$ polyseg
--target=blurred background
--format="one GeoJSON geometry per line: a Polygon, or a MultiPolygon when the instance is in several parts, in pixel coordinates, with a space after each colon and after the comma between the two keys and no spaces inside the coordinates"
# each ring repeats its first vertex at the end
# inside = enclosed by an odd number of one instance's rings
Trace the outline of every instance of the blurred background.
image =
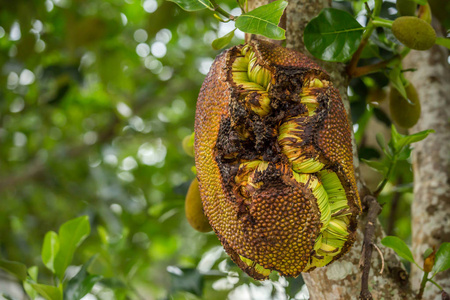
{"type": "MultiPolygon", "coordinates": [[[[196,98],[202,82],[214,58],[219,52],[212,49],[211,41],[233,29],[233,24],[219,23],[208,10],[192,13],[184,12],[173,3],[159,0],[0,0],[0,258],[39,267],[39,282],[52,282],[51,274],[43,265],[40,254],[45,233],[50,230],[57,231],[61,224],[80,215],[88,215],[91,225],[91,234],[75,254],[73,265],[78,267],[95,254],[99,255],[90,268],[90,272],[104,277],[84,299],[300,299],[308,297],[301,278],[287,280],[273,273],[269,282],[257,283],[244,274],[228,259],[214,234],[197,233],[188,224],[184,215],[184,199],[188,186],[195,176],[191,169],[195,160],[183,151],[181,140],[193,132],[196,98]]],[[[374,132],[389,132],[390,121],[382,105],[388,80],[380,72],[364,80],[354,80],[349,91],[361,157],[375,159],[380,157],[380,150],[375,147],[374,132]],[[373,131],[367,136],[366,127],[373,131]]],[[[412,175],[410,165],[406,164],[399,172],[403,190],[386,189],[379,202],[395,199],[385,206],[382,220],[390,232],[407,240],[410,236],[409,205],[412,199],[411,188],[412,175]]],[[[15,279],[0,270],[0,299],[27,299],[15,279]]],[[[363,6],[349,2],[337,2],[339,8],[358,14],[363,6]]],[[[236,15],[240,13],[235,1],[220,1],[222,7],[236,15]]],[[[385,3],[383,10],[387,19],[397,13],[392,3],[385,3]]],[[[364,169],[373,187],[381,177],[364,169]]],[[[238,30],[232,44],[243,43],[243,34],[238,30]]],[[[389,54],[389,50],[380,49],[382,55],[389,54]]]]}

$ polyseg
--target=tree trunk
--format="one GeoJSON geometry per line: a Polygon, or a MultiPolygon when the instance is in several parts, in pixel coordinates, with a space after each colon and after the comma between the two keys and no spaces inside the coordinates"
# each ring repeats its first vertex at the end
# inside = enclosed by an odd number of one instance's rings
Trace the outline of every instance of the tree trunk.
{"type": "MultiPolygon", "coordinates": [[[[320,268],[310,273],[303,274],[311,299],[357,299],[361,289],[361,272],[359,266],[361,255],[364,228],[367,221],[365,212],[359,219],[357,239],[353,247],[344,257],[325,268],[320,268]]],[[[407,279],[407,274],[397,256],[389,249],[380,246],[385,261],[384,272],[380,274],[382,261],[380,255],[374,250],[371,264],[369,288],[374,299],[391,299],[412,298],[407,279]]],[[[325,0],[312,1],[308,0],[295,0],[289,2],[287,10],[287,47],[296,49],[314,59],[305,48],[303,41],[303,31],[310,19],[318,15],[322,8],[331,6],[331,1],[325,0]]],[[[327,71],[330,75],[334,86],[339,89],[341,97],[350,117],[350,107],[347,94],[347,90],[349,79],[345,71],[345,65],[340,63],[331,63],[318,61],[327,71]]],[[[354,164],[357,175],[358,187],[361,191],[363,184],[358,172],[359,162],[356,150],[356,145],[354,142],[354,164]]],[[[384,236],[383,230],[377,221],[374,244],[380,245],[380,241],[384,236]]]]}
{"type": "MultiPolygon", "coordinates": [[[[403,68],[417,68],[417,72],[407,72],[407,77],[416,87],[421,103],[421,116],[418,122],[411,131],[415,132],[433,128],[436,132],[430,135],[424,140],[414,145],[413,157],[414,175],[414,201],[412,205],[412,247],[414,256],[419,265],[423,265],[422,255],[426,249],[434,246],[438,248],[442,242],[450,242],[450,122],[450,68],[447,61],[448,51],[444,47],[435,46],[428,51],[413,51],[405,58],[403,68]]],[[[450,291],[450,270],[437,274],[434,280],[442,286],[446,291],[450,291]]],[[[437,287],[428,283],[425,290],[423,299],[440,299],[440,294],[437,287]]],[[[414,289],[418,291],[423,272],[413,265],[411,280],[414,289]]]]}

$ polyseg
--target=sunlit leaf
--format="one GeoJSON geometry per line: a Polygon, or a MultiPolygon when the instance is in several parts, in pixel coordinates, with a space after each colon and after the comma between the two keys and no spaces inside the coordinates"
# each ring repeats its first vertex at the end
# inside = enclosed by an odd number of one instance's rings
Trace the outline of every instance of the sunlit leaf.
{"type": "Polygon", "coordinates": [[[437,40],[436,41],[435,43],[439,45],[443,46],[449,49],[450,49],[450,40],[449,38],[445,38],[439,37],[435,39],[437,40]]]}
{"type": "Polygon", "coordinates": [[[53,286],[41,284],[33,283],[30,282],[30,285],[42,296],[47,300],[61,300],[63,299],[62,288],[60,288],[53,286]]]}
{"type": "Polygon", "coordinates": [[[348,61],[359,46],[364,29],[350,14],[344,11],[332,8],[326,8],[321,11],[319,15],[311,20],[306,27],[304,33],[304,39],[305,45],[310,53],[321,60],[339,62],[344,62],[348,61]]]}
{"type": "MultiPolygon", "coordinates": [[[[31,286],[29,282],[25,281],[24,280],[23,285],[24,289],[28,296],[33,300],[37,297],[37,291],[31,286]]],[[[36,282],[38,277],[38,268],[37,266],[33,266],[33,267],[28,268],[28,273],[31,279],[36,282]]]]}
{"type": "Polygon", "coordinates": [[[397,153],[400,153],[403,149],[404,147],[413,143],[418,142],[426,138],[430,133],[434,133],[435,131],[431,129],[415,133],[411,135],[403,135],[399,133],[394,125],[392,125],[391,128],[391,141],[390,143],[397,153]]]}
{"type": "Polygon", "coordinates": [[[223,48],[227,46],[231,41],[234,36],[234,32],[236,29],[219,38],[215,39],[212,43],[212,47],[216,50],[222,49],[223,48]]]}
{"type": "Polygon", "coordinates": [[[52,231],[49,231],[45,236],[41,254],[42,260],[45,266],[51,270],[53,272],[55,272],[54,265],[54,261],[59,250],[60,245],[59,244],[59,239],[57,233],[52,231]]]}
{"type": "Polygon", "coordinates": [[[410,262],[414,263],[414,259],[411,251],[404,241],[397,237],[393,236],[388,236],[384,238],[383,238],[381,242],[383,245],[392,249],[401,257],[405,259],[410,262]]]}
{"type": "Polygon", "coordinates": [[[178,4],[183,10],[190,11],[194,11],[201,10],[207,8],[212,8],[212,5],[209,0],[167,0],[178,4]]]}
{"type": "Polygon", "coordinates": [[[438,250],[436,254],[436,258],[435,263],[433,269],[434,272],[441,272],[445,271],[450,268],[450,243],[446,242],[447,243],[442,243],[438,250]]]}
{"type": "Polygon", "coordinates": [[[90,233],[90,226],[89,221],[87,216],[82,216],[67,222],[62,225],[59,230],[59,234],[60,248],[55,260],[54,263],[55,270],[60,279],[62,279],[64,275],[65,270],[72,260],[75,250],[81,243],[90,233]]]}
{"type": "Polygon", "coordinates": [[[278,40],[285,39],[285,30],[279,27],[278,26],[279,22],[284,10],[287,6],[288,2],[284,0],[278,0],[273,2],[259,7],[238,17],[235,24],[237,28],[244,32],[249,33],[262,35],[271,39],[278,40]]]}

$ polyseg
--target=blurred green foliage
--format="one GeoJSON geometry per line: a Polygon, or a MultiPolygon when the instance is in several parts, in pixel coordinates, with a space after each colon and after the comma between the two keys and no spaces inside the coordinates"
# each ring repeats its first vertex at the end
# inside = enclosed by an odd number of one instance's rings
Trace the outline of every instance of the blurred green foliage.
{"type": "MultiPolygon", "coordinates": [[[[89,267],[89,273],[103,276],[93,294],[99,299],[226,299],[244,299],[248,295],[265,295],[263,299],[277,299],[294,298],[303,286],[303,279],[283,279],[272,273],[271,281],[258,283],[246,276],[227,258],[214,234],[199,234],[189,227],[184,215],[184,196],[194,175],[191,170],[195,160],[183,152],[181,140],[193,131],[196,98],[202,82],[217,52],[212,49],[211,41],[235,28],[233,24],[218,23],[209,11],[185,12],[174,3],[158,0],[0,0],[0,258],[39,267],[39,282],[52,283],[52,275],[41,260],[41,248],[47,231],[57,231],[61,224],[80,215],[89,215],[91,233],[76,252],[72,264],[79,266],[99,254],[89,267]]],[[[366,125],[369,119],[378,119],[389,129],[390,120],[382,106],[368,103],[371,93],[386,87],[389,81],[384,74],[378,73],[352,81],[350,88],[352,111],[360,154],[367,159],[380,158],[381,150],[367,143],[366,135],[375,135],[366,125]]],[[[401,176],[401,200],[396,210],[395,234],[405,239],[410,237],[411,166],[405,162],[399,166],[388,187],[380,196],[380,202],[390,203],[399,189],[393,188],[401,176]]],[[[355,15],[364,8],[360,2],[337,2],[336,6],[355,15]]],[[[370,43],[376,57],[392,58],[391,48],[370,43]]],[[[222,7],[236,15],[240,11],[235,1],[220,1],[222,7]]],[[[382,217],[383,224],[389,223],[391,206],[386,204],[382,217]]],[[[231,43],[242,43],[242,33],[237,32],[231,43]]],[[[385,4],[383,12],[387,15],[394,4],[385,4]]],[[[387,40],[390,32],[379,31],[380,36],[387,40]]],[[[374,56],[370,53],[364,58],[369,62],[374,56]]]]}

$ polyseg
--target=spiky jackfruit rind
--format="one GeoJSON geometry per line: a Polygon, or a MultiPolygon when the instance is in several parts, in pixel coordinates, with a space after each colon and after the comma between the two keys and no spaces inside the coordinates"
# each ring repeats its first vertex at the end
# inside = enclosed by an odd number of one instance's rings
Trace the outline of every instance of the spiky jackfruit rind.
{"type": "Polygon", "coordinates": [[[340,253],[332,258],[330,262],[342,256],[353,245],[356,226],[356,217],[361,208],[354,177],[350,124],[338,92],[330,85],[317,97],[318,105],[310,116],[307,107],[301,103],[302,87],[313,80],[329,82],[329,75],[303,54],[266,42],[255,40],[246,45],[234,47],[219,55],[214,62],[203,84],[198,98],[195,127],[195,142],[196,164],[203,206],[211,225],[228,254],[237,265],[255,279],[266,279],[267,275],[250,266],[248,261],[253,261],[264,269],[276,270],[286,276],[298,276],[309,264],[322,225],[320,221],[321,213],[312,192],[306,185],[295,181],[290,161],[282,152],[277,140],[279,125],[290,117],[309,115],[310,125],[304,129],[307,140],[301,147],[312,146],[317,150],[327,169],[336,173],[347,195],[349,211],[348,237],[340,253]],[[245,53],[245,47],[250,47],[256,58],[257,64],[271,71],[273,83],[268,90],[271,111],[266,115],[259,115],[251,112],[243,96],[244,84],[240,84],[239,79],[233,80],[232,66],[234,61],[245,53]],[[258,183],[256,190],[250,189],[252,193],[250,202],[237,190],[239,166],[243,163],[257,160],[267,162],[267,169],[251,174],[253,184],[258,183]],[[247,259],[247,263],[242,260],[241,256],[247,259]]]}
{"type": "Polygon", "coordinates": [[[435,43],[436,39],[436,33],[432,26],[424,20],[418,18],[413,16],[403,16],[403,17],[396,18],[392,24],[392,32],[397,39],[406,46],[412,49],[419,50],[427,50],[431,48],[435,43]]]}
{"type": "Polygon", "coordinates": [[[391,86],[389,97],[389,104],[391,116],[394,121],[400,126],[406,128],[410,128],[415,125],[418,121],[420,117],[421,113],[421,106],[418,94],[413,84],[409,83],[405,86],[405,90],[409,101],[403,97],[397,89],[391,86]]]}

